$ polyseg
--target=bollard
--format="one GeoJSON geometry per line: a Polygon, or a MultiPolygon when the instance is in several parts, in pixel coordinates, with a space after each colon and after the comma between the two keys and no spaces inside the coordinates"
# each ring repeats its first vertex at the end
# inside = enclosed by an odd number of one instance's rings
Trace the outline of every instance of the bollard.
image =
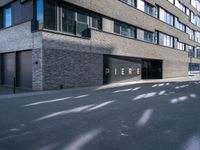
{"type": "Polygon", "coordinates": [[[16,92],[16,78],[13,78],[13,94],[17,93],[16,92]]]}

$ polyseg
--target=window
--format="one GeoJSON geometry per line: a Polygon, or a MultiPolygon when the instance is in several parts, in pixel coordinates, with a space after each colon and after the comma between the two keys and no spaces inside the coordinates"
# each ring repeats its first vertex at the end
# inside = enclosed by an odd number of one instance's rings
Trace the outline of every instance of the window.
{"type": "Polygon", "coordinates": [[[196,31],[195,34],[195,41],[199,43],[200,43],[200,32],[198,31],[196,31]]]}
{"type": "Polygon", "coordinates": [[[136,38],[136,28],[132,26],[128,25],[124,23],[114,22],[114,33],[116,33],[126,37],[136,38]]]}
{"type": "Polygon", "coordinates": [[[43,0],[37,0],[36,3],[36,14],[37,24],[39,25],[39,29],[43,23],[43,19],[44,21],[43,16],[43,0]]]}
{"type": "Polygon", "coordinates": [[[177,49],[181,50],[185,50],[185,44],[180,42],[177,42],[177,49]]]}
{"type": "Polygon", "coordinates": [[[159,19],[167,23],[168,24],[173,26],[174,22],[174,16],[164,10],[165,9],[159,8],[159,19]]]}
{"type": "Polygon", "coordinates": [[[78,12],[77,15],[77,19],[76,30],[76,34],[80,36],[83,36],[87,34],[87,30],[89,26],[87,25],[89,25],[88,20],[88,15],[86,13],[78,12]]]}
{"type": "Polygon", "coordinates": [[[190,74],[194,75],[195,73],[195,75],[200,74],[200,64],[196,63],[189,63],[189,68],[190,74]]]}
{"type": "Polygon", "coordinates": [[[186,29],[186,33],[188,33],[189,37],[189,39],[194,40],[195,33],[194,32],[194,31],[187,26],[186,29]]]}
{"type": "Polygon", "coordinates": [[[174,46],[173,41],[173,37],[163,33],[159,33],[159,44],[165,46],[173,48],[174,46]]]}
{"type": "Polygon", "coordinates": [[[134,7],[136,7],[136,0],[121,0],[121,1],[130,5],[134,7]]]}
{"type": "Polygon", "coordinates": [[[186,9],[186,13],[189,17],[190,15],[190,11],[187,7],[186,9]]]}
{"type": "Polygon", "coordinates": [[[155,16],[155,12],[154,14],[155,10],[155,7],[145,2],[145,12],[150,15],[153,16],[155,16]]]}
{"type": "Polygon", "coordinates": [[[53,30],[57,30],[57,15],[56,2],[51,0],[44,0],[44,28],[53,30]]]}
{"type": "Polygon", "coordinates": [[[190,57],[194,57],[194,53],[195,55],[194,51],[194,47],[189,45],[186,45],[186,50],[188,53],[189,58],[190,57]]]}
{"type": "Polygon", "coordinates": [[[136,0],[131,0],[131,6],[136,7],[136,0]]]}
{"type": "Polygon", "coordinates": [[[179,21],[176,17],[175,20],[175,27],[180,30],[183,31],[185,31],[185,25],[180,22],[179,21]]]}
{"type": "Polygon", "coordinates": [[[73,7],[73,8],[67,5],[63,4],[62,9],[62,22],[61,31],[71,34],[83,37],[88,37],[90,36],[90,32],[89,27],[93,27],[97,29],[101,28],[101,17],[95,14],[92,14],[92,16],[90,16],[88,11],[81,10],[81,11],[77,8],[73,7]]]}
{"type": "Polygon", "coordinates": [[[191,4],[195,9],[196,7],[196,10],[200,11],[200,1],[198,0],[191,0],[191,4]]]}
{"type": "Polygon", "coordinates": [[[196,47],[195,49],[196,53],[196,57],[199,58],[200,58],[200,47],[196,47]]]}
{"type": "Polygon", "coordinates": [[[153,33],[148,31],[144,31],[144,41],[150,42],[153,43],[154,41],[154,34],[153,33]]]}
{"type": "Polygon", "coordinates": [[[10,6],[3,9],[3,27],[6,28],[11,26],[12,24],[12,11],[10,6]]]}
{"type": "Polygon", "coordinates": [[[183,4],[178,1],[180,0],[175,0],[175,6],[185,13],[186,12],[186,8],[183,4]]]}
{"type": "Polygon", "coordinates": [[[121,34],[120,27],[121,29],[120,23],[116,22],[114,24],[114,33],[121,34]]]}
{"type": "Polygon", "coordinates": [[[93,15],[92,13],[91,20],[91,25],[89,25],[93,28],[101,30],[102,28],[102,18],[100,16],[96,15],[93,15]]]}
{"type": "Polygon", "coordinates": [[[144,12],[145,10],[145,2],[142,0],[137,0],[137,8],[142,11],[144,12]]]}
{"type": "Polygon", "coordinates": [[[62,11],[62,31],[68,33],[72,34],[76,34],[75,31],[75,11],[65,6],[63,6],[62,11]]]}

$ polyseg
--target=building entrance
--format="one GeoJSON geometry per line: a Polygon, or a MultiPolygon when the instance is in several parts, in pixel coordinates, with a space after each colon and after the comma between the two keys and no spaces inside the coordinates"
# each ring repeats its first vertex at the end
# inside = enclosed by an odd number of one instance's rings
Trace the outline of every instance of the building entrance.
{"type": "Polygon", "coordinates": [[[162,60],[149,60],[146,59],[142,60],[142,79],[162,79],[162,60]]]}

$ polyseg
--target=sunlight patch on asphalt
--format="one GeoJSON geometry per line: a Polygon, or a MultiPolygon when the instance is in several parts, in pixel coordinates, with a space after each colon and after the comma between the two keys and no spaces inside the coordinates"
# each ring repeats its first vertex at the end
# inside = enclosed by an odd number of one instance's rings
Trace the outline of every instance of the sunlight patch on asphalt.
{"type": "Polygon", "coordinates": [[[44,104],[57,102],[62,101],[63,101],[73,98],[71,97],[65,97],[63,98],[62,98],[50,100],[37,102],[24,105],[23,106],[23,107],[27,107],[32,106],[44,104]]]}
{"type": "Polygon", "coordinates": [[[47,145],[46,145],[42,147],[41,147],[37,150],[55,150],[55,148],[59,145],[55,143],[47,145]]]}
{"type": "Polygon", "coordinates": [[[114,91],[113,93],[118,93],[127,92],[136,91],[140,89],[141,89],[141,87],[137,87],[135,88],[131,88],[119,90],[114,91]]]}
{"type": "Polygon", "coordinates": [[[195,94],[190,94],[191,99],[192,98],[196,98],[198,96],[195,94]]]}
{"type": "Polygon", "coordinates": [[[133,99],[134,101],[138,100],[143,99],[154,97],[157,93],[155,92],[152,92],[148,93],[139,95],[133,99]]]}
{"type": "Polygon", "coordinates": [[[171,84],[169,83],[159,83],[161,84],[156,84],[152,85],[153,89],[154,87],[158,87],[167,86],[171,84]]]}
{"type": "Polygon", "coordinates": [[[175,89],[181,89],[189,86],[189,84],[185,84],[185,85],[176,86],[175,89]]]}
{"type": "Polygon", "coordinates": [[[59,116],[61,116],[69,114],[84,112],[86,113],[87,112],[93,111],[99,109],[108,105],[114,102],[115,101],[107,101],[105,102],[104,102],[100,104],[92,104],[79,107],[77,107],[75,108],[62,111],[55,112],[44,116],[36,119],[33,121],[40,121],[52,118],[59,116]]]}
{"type": "Polygon", "coordinates": [[[153,109],[149,109],[145,110],[140,118],[137,122],[136,125],[139,126],[143,126],[147,124],[147,123],[150,119],[153,113],[153,109]]]}
{"type": "Polygon", "coordinates": [[[88,110],[85,111],[88,112],[101,108],[114,102],[115,101],[107,101],[109,102],[105,102],[101,104],[100,104],[88,109],[88,110]]]}
{"type": "Polygon", "coordinates": [[[190,137],[187,141],[182,147],[181,150],[200,150],[200,136],[199,135],[195,135],[195,136],[190,137]]]}
{"type": "Polygon", "coordinates": [[[103,129],[99,128],[100,129],[95,129],[80,135],[76,138],[69,144],[68,144],[61,149],[63,150],[82,150],[85,145],[91,142],[101,133],[103,132],[103,129]]]}
{"type": "Polygon", "coordinates": [[[161,91],[157,94],[160,96],[165,95],[166,91],[164,90],[162,91],[161,91]]]}
{"type": "Polygon", "coordinates": [[[82,95],[74,97],[74,99],[77,99],[84,98],[89,96],[89,94],[84,94],[86,95],[82,95]]]}
{"type": "Polygon", "coordinates": [[[174,104],[188,100],[189,98],[193,98],[193,99],[197,97],[197,95],[195,94],[191,94],[188,96],[183,96],[176,98],[171,99],[170,102],[172,104],[174,104]]]}
{"type": "Polygon", "coordinates": [[[128,88],[130,89],[124,89],[115,91],[112,93],[119,93],[124,92],[128,92],[132,90],[132,88],[128,88]]]}
{"type": "Polygon", "coordinates": [[[53,103],[67,100],[72,99],[79,99],[84,98],[90,96],[90,94],[84,94],[86,95],[82,95],[74,97],[66,97],[55,99],[43,101],[36,102],[24,105],[21,107],[27,107],[39,105],[44,104],[53,103]]]}
{"type": "Polygon", "coordinates": [[[37,119],[34,120],[36,121],[40,121],[44,120],[58,116],[60,116],[73,113],[78,113],[83,111],[95,105],[93,104],[89,105],[87,105],[79,107],[78,107],[71,109],[57,112],[49,114],[49,115],[44,116],[37,119]]]}

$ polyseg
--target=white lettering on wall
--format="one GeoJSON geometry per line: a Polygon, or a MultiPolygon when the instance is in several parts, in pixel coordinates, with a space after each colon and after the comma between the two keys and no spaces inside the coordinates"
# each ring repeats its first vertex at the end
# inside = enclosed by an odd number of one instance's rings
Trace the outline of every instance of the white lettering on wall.
{"type": "Polygon", "coordinates": [[[117,68],[115,68],[115,75],[117,75],[117,68]]]}
{"type": "Polygon", "coordinates": [[[108,75],[110,73],[110,69],[108,68],[106,68],[105,73],[105,75],[108,75]]]}
{"type": "Polygon", "coordinates": [[[123,67],[121,70],[121,75],[125,75],[125,71],[123,67]]]}

